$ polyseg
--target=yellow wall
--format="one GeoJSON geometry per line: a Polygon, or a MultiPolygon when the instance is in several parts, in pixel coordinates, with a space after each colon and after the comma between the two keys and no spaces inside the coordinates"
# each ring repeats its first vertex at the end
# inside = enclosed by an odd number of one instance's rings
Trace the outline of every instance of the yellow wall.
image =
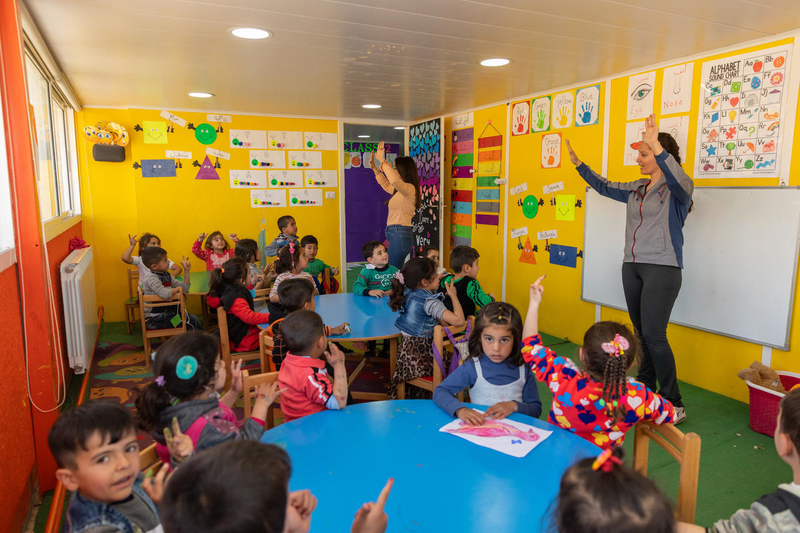
{"type": "MultiPolygon", "coordinates": [[[[84,212],[84,234],[88,243],[96,245],[97,296],[99,305],[104,305],[107,321],[124,321],[123,303],[128,296],[124,264],[120,258],[128,243],[127,235],[151,232],[159,236],[171,259],[177,262],[183,255],[190,258],[193,272],[205,270],[205,263],[191,254],[191,247],[199,233],[219,230],[226,234],[237,233],[240,238],[256,238],[265,223],[267,243],[278,234],[277,217],[288,213],[296,218],[300,236],[313,233],[320,241],[319,257],[334,266],[339,265],[339,189],[320,189],[324,192],[336,190],[337,199],[325,199],[321,207],[251,208],[249,190],[231,188],[228,171],[232,169],[249,169],[249,149],[230,149],[228,129],[272,130],[338,133],[338,121],[233,115],[231,123],[222,123],[225,130],[210,147],[232,154],[230,160],[220,159],[219,181],[194,179],[199,168],[192,166],[192,160],[183,160],[175,178],[142,178],[141,169],[133,169],[133,161],[165,158],[165,150],[191,151],[194,159],[202,164],[207,146],[196,141],[193,130],[174,125],[174,133],[168,133],[168,144],[143,144],[143,132],[133,129],[144,120],[163,121],[158,110],[85,109],[79,114],[78,127],[115,121],[126,127],[131,138],[124,163],[96,163],[92,158],[92,145],[79,136],[84,212]]],[[[323,151],[323,169],[338,169],[338,151],[323,151]]],[[[178,112],[178,116],[196,125],[206,122],[206,113],[178,112]]]]}

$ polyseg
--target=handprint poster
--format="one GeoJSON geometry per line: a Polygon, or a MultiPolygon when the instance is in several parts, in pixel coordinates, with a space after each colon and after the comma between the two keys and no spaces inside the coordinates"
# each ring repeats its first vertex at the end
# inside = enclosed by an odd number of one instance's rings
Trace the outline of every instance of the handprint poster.
{"type": "Polygon", "coordinates": [[[531,132],[544,132],[550,130],[550,120],[551,98],[550,96],[545,96],[533,100],[531,108],[531,132]]]}
{"type": "Polygon", "coordinates": [[[656,75],[655,71],[639,74],[629,77],[628,82],[627,109],[627,120],[635,120],[647,118],[654,110],[654,101],[653,92],[655,85],[656,75]]]}
{"type": "Polygon", "coordinates": [[[542,169],[560,168],[561,156],[561,142],[562,138],[561,133],[553,133],[542,136],[541,166],[542,169]]]}
{"type": "Polygon", "coordinates": [[[577,89],[575,108],[575,124],[577,127],[594,125],[598,124],[599,117],[600,95],[600,85],[577,89]]]}
{"type": "Polygon", "coordinates": [[[566,92],[564,93],[559,93],[553,97],[552,116],[553,127],[557,129],[571,127],[573,120],[574,96],[572,92],[566,92]]]}
{"type": "Polygon", "coordinates": [[[512,135],[516,136],[528,134],[530,131],[529,125],[530,109],[530,101],[525,101],[523,102],[518,102],[513,104],[512,111],[512,135]]]}

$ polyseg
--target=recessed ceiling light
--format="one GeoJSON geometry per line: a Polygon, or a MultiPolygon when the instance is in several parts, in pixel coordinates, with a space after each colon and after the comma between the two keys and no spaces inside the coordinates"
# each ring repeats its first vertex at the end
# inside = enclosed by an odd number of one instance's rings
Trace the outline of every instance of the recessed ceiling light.
{"type": "Polygon", "coordinates": [[[192,97],[199,98],[210,98],[214,96],[214,94],[205,92],[191,92],[187,94],[192,97]]]}
{"type": "Polygon", "coordinates": [[[404,127],[394,127],[395,130],[403,130],[406,128],[404,127]]]}
{"type": "Polygon", "coordinates": [[[381,105],[377,104],[366,104],[361,106],[364,108],[367,109],[378,109],[382,107],[381,105]]]}
{"type": "Polygon", "coordinates": [[[242,27],[244,28],[235,28],[229,31],[235,36],[244,39],[264,39],[269,37],[272,35],[269,31],[257,28],[242,27]]]}
{"type": "Polygon", "coordinates": [[[480,62],[482,66],[492,67],[503,66],[509,64],[510,60],[502,58],[494,58],[492,59],[487,59],[480,62]]]}
{"type": "Polygon", "coordinates": [[[367,135],[358,135],[358,138],[368,138],[371,136],[367,135]]]}

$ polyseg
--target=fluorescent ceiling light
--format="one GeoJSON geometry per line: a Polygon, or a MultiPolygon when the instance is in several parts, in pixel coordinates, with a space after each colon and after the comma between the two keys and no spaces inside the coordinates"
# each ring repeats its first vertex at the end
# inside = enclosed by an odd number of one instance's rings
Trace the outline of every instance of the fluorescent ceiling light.
{"type": "Polygon", "coordinates": [[[234,36],[245,39],[264,39],[269,37],[272,35],[269,31],[257,28],[252,28],[244,27],[242,28],[235,28],[230,31],[234,36]]]}
{"type": "Polygon", "coordinates": [[[502,58],[494,58],[492,59],[487,59],[480,62],[482,66],[492,67],[503,66],[509,64],[510,60],[502,58]]]}
{"type": "Polygon", "coordinates": [[[371,136],[367,135],[358,135],[358,138],[368,138],[371,136]]]}
{"type": "Polygon", "coordinates": [[[188,95],[195,98],[210,98],[214,96],[214,94],[205,92],[189,92],[188,95]]]}
{"type": "Polygon", "coordinates": [[[394,127],[395,130],[403,130],[406,128],[404,127],[394,127]]]}
{"type": "Polygon", "coordinates": [[[364,108],[367,109],[378,109],[382,107],[381,105],[377,104],[366,104],[361,106],[364,108]]]}

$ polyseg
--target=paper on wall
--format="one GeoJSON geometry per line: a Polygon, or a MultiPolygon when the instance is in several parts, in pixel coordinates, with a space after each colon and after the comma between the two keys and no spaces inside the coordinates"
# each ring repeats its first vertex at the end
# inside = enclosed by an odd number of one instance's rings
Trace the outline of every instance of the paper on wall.
{"type": "Polygon", "coordinates": [[[289,202],[291,207],[299,207],[303,206],[317,207],[321,207],[323,203],[323,191],[320,189],[289,189],[289,202]]]}
{"type": "Polygon", "coordinates": [[[250,168],[257,168],[268,167],[268,169],[286,169],[286,154],[284,151],[276,150],[250,150],[249,152],[250,168]]]}
{"type": "Polygon", "coordinates": [[[553,127],[557,129],[570,127],[573,123],[574,97],[573,92],[557,93],[553,98],[552,113],[551,118],[553,127]]]}
{"type": "Polygon", "coordinates": [[[210,147],[206,147],[206,154],[210,156],[217,157],[222,159],[229,160],[230,158],[230,153],[219,150],[210,147]]]}
{"type": "Polygon", "coordinates": [[[320,169],[322,166],[322,153],[317,151],[288,151],[289,168],[316,169],[320,169]]]}
{"type": "Polygon", "coordinates": [[[473,127],[474,116],[472,111],[467,113],[460,114],[452,117],[452,129],[454,130],[473,127]]]}
{"type": "Polygon", "coordinates": [[[656,75],[655,71],[635,75],[628,77],[627,114],[627,120],[635,120],[647,118],[654,111],[653,102],[653,93],[655,85],[656,75]]]}
{"type": "Polygon", "coordinates": [[[303,187],[303,172],[300,170],[270,170],[268,173],[268,184],[269,188],[286,188],[303,187]]]}
{"type": "Polygon", "coordinates": [[[624,151],[624,158],[623,165],[628,166],[637,165],[636,161],[639,154],[638,150],[639,144],[642,140],[642,135],[645,131],[645,124],[645,121],[626,123],[626,129],[624,151]]]}
{"type": "Polygon", "coordinates": [[[230,115],[212,114],[207,114],[207,122],[226,123],[231,123],[232,120],[230,115]]]}
{"type": "Polygon", "coordinates": [[[333,188],[338,187],[337,178],[337,170],[304,170],[305,187],[316,187],[333,188]]]}
{"type": "Polygon", "coordinates": [[[230,142],[230,148],[267,149],[267,144],[266,131],[260,130],[237,130],[233,129],[229,130],[230,142]]]}
{"type": "Polygon", "coordinates": [[[551,230],[547,231],[542,231],[537,233],[537,239],[539,240],[556,239],[557,237],[557,230],[551,230]]]}
{"type": "Polygon", "coordinates": [[[661,118],[659,124],[659,131],[669,133],[677,142],[682,160],[686,159],[688,152],[688,134],[690,118],[688,114],[683,116],[661,118]]]}
{"type": "Polygon", "coordinates": [[[528,235],[528,230],[527,226],[525,226],[518,229],[512,229],[510,233],[511,233],[511,238],[517,238],[523,236],[528,235]]]}
{"type": "Polygon", "coordinates": [[[165,153],[166,158],[177,159],[192,159],[192,153],[189,151],[184,151],[166,150],[165,153]]]}
{"type": "Polygon", "coordinates": [[[230,170],[229,173],[231,188],[244,188],[248,189],[259,188],[267,188],[267,182],[266,171],[262,170],[230,170]]]}
{"type": "Polygon", "coordinates": [[[303,138],[303,148],[310,150],[338,150],[337,141],[337,133],[305,132],[303,138]]]}
{"type": "Polygon", "coordinates": [[[599,120],[600,96],[600,85],[596,85],[577,90],[575,106],[575,126],[587,126],[597,124],[599,120]]]}
{"type": "Polygon", "coordinates": [[[513,136],[524,135],[530,133],[529,127],[530,107],[530,102],[528,101],[513,103],[512,112],[512,118],[511,116],[512,124],[511,130],[513,136]]]}
{"type": "Polygon", "coordinates": [[[561,158],[561,132],[543,135],[541,145],[541,168],[545,169],[554,168],[560,168],[561,158]]]}
{"type": "Polygon", "coordinates": [[[509,194],[511,195],[515,195],[525,191],[527,191],[528,187],[527,188],[527,183],[523,183],[519,185],[514,187],[513,187],[509,190],[509,194]]]}
{"type": "Polygon", "coordinates": [[[286,191],[268,190],[250,190],[250,204],[252,208],[267,207],[286,207],[286,191]]]}
{"type": "Polygon", "coordinates": [[[518,458],[524,457],[551,435],[552,431],[545,430],[506,418],[501,420],[487,420],[482,426],[471,426],[459,419],[454,420],[442,427],[439,431],[457,436],[475,444],[518,458]]]}
{"type": "Polygon", "coordinates": [[[564,189],[563,180],[562,182],[552,183],[554,184],[545,185],[543,188],[543,194],[547,194],[563,190],[564,189]]]}
{"type": "Polygon", "coordinates": [[[531,116],[530,120],[531,124],[531,128],[533,132],[542,132],[550,130],[550,121],[551,101],[550,96],[545,96],[533,100],[531,108],[531,116]]]}
{"type": "Polygon", "coordinates": [[[269,149],[299,150],[303,149],[303,139],[302,132],[296,131],[268,131],[268,145],[269,149]]]}
{"type": "Polygon", "coordinates": [[[164,118],[168,121],[181,127],[186,127],[187,121],[167,111],[161,110],[160,116],[164,118]]]}
{"type": "Polygon", "coordinates": [[[663,74],[661,100],[661,115],[690,112],[691,108],[693,73],[693,62],[665,68],[663,74]]]}

